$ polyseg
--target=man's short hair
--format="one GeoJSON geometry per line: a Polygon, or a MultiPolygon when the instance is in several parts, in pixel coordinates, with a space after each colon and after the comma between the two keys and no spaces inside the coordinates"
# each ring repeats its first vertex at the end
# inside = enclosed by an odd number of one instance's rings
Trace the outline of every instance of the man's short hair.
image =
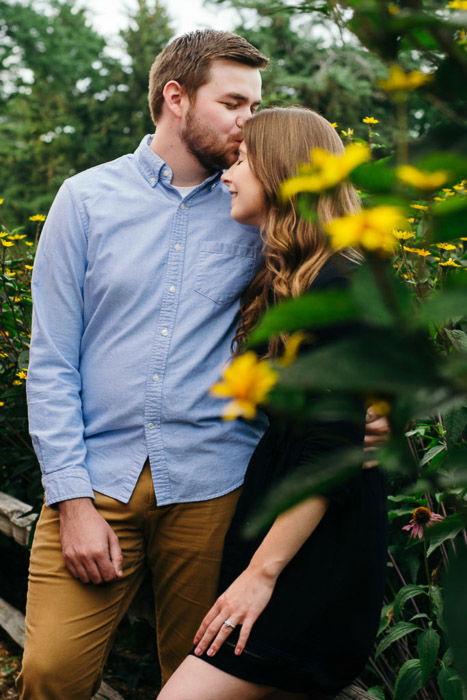
{"type": "Polygon", "coordinates": [[[212,61],[219,59],[224,59],[233,61],[259,69],[265,68],[269,62],[267,57],[245,39],[236,34],[217,30],[208,29],[194,31],[183,35],[170,42],[156,58],[150,69],[148,99],[152,118],[155,124],[161,113],[164,100],[163,95],[163,90],[168,81],[175,80],[181,84],[192,101],[197,90],[209,81],[209,72],[212,61]]]}

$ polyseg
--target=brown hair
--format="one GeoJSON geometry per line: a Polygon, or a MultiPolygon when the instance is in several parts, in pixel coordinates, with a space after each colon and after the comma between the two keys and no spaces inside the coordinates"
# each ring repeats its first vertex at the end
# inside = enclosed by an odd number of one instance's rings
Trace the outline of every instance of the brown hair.
{"type": "Polygon", "coordinates": [[[209,81],[209,72],[212,61],[219,59],[225,59],[260,69],[266,68],[269,59],[246,40],[238,35],[223,31],[207,29],[187,33],[169,43],[157,57],[151,67],[149,77],[149,89],[148,100],[152,118],[155,124],[161,113],[164,99],[163,90],[168,81],[175,80],[181,84],[192,101],[197,90],[209,81]]]}
{"type": "MultiPolygon", "coordinates": [[[[331,153],[342,153],[344,149],[341,139],[328,121],[314,111],[300,107],[276,108],[262,110],[245,123],[243,134],[248,156],[249,165],[265,190],[265,215],[261,233],[263,241],[264,264],[248,287],[243,297],[239,327],[233,342],[233,352],[239,352],[247,338],[271,302],[276,303],[288,297],[295,297],[307,291],[321,268],[334,252],[323,229],[323,224],[333,218],[352,213],[358,210],[359,204],[354,188],[348,183],[341,183],[332,192],[319,195],[316,205],[316,220],[310,221],[297,214],[296,197],[283,204],[278,203],[277,193],[282,182],[296,174],[298,165],[309,161],[311,148],[319,147],[331,153]]],[[[283,348],[285,337],[270,340],[267,356],[277,356],[283,348]]],[[[360,260],[359,254],[351,249],[340,252],[349,259],[360,260]]]]}

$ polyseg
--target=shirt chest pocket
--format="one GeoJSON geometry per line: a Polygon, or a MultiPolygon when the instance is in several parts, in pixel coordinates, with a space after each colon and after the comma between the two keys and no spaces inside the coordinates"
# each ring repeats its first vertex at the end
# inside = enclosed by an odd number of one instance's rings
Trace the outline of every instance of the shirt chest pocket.
{"type": "Polygon", "coordinates": [[[255,246],[229,244],[216,241],[206,241],[201,246],[198,257],[194,286],[194,290],[198,293],[221,305],[231,303],[240,297],[255,273],[256,267],[257,251],[255,246]]]}

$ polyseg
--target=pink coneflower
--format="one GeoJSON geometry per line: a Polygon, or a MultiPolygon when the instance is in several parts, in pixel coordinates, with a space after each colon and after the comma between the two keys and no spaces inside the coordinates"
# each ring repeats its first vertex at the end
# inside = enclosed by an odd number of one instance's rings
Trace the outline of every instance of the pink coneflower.
{"type": "Polygon", "coordinates": [[[411,519],[408,525],[402,527],[402,529],[410,532],[410,537],[422,539],[424,534],[424,528],[430,526],[435,522],[443,520],[443,516],[433,513],[429,508],[421,506],[413,510],[411,519]]]}

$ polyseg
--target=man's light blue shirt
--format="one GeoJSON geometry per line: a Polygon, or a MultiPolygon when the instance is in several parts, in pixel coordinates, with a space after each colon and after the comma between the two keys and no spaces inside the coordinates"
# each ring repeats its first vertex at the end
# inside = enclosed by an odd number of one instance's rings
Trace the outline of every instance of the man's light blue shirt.
{"type": "Polygon", "coordinates": [[[230,355],[230,344],[236,328],[240,295],[260,265],[260,242],[257,229],[238,224],[230,218],[230,196],[215,174],[183,198],[171,184],[172,171],[150,148],[151,136],[145,137],[135,152],[65,180],[52,206],[39,243],[33,276],[33,329],[27,386],[31,437],[41,466],[47,504],[78,497],[92,497],[94,490],[127,503],[148,456],[158,505],[212,499],[240,487],[248,461],[265,427],[263,417],[249,424],[241,420],[225,422],[220,418],[224,403],[208,394],[230,355]]]}

